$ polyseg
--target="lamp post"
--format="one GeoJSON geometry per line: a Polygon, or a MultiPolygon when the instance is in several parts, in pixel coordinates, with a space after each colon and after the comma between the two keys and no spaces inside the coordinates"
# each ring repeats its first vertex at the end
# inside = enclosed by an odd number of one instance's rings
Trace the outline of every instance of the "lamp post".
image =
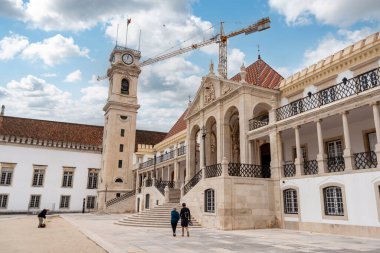
{"type": "Polygon", "coordinates": [[[204,167],[206,167],[206,153],[205,144],[205,140],[207,132],[207,130],[205,126],[202,127],[202,131],[203,147],[203,153],[204,163],[204,167]]]}
{"type": "Polygon", "coordinates": [[[107,201],[107,192],[108,186],[106,183],[105,188],[105,204],[107,201]]]}

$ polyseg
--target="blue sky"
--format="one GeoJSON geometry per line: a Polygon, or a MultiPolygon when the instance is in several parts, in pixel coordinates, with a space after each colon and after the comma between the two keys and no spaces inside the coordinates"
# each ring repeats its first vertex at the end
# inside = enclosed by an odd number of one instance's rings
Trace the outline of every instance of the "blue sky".
{"type": "MultiPolygon", "coordinates": [[[[242,0],[238,1],[174,0],[155,1],[151,0],[64,0],[0,0],[0,103],[6,106],[5,115],[99,125],[103,125],[103,108],[107,94],[107,81],[97,82],[94,77],[104,75],[109,65],[109,55],[115,43],[116,28],[119,23],[119,43],[124,44],[126,20],[131,17],[128,38],[128,46],[137,49],[139,29],[142,31],[141,50],[143,59],[157,55],[168,49],[175,50],[180,46],[184,46],[207,39],[219,32],[219,21],[224,20],[226,33],[245,27],[264,17],[271,17],[271,29],[258,33],[237,36],[228,40],[228,61],[229,77],[238,72],[243,61],[247,67],[257,59],[257,47],[259,43],[262,58],[285,77],[379,30],[380,26],[380,3],[376,0],[338,0],[334,1],[314,0],[242,0]]],[[[217,62],[218,49],[216,44],[156,64],[144,67],[140,76],[138,92],[140,106],[137,125],[139,129],[168,131],[187,106],[188,96],[193,97],[200,84],[201,77],[207,73],[210,60],[217,62]]]]}

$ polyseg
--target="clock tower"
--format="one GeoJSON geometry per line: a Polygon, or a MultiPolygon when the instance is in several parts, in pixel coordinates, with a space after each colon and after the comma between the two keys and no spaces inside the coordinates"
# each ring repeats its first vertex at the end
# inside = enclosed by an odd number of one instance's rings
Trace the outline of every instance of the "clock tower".
{"type": "Polygon", "coordinates": [[[140,52],[126,47],[116,46],[110,56],[110,61],[111,65],[108,70],[107,74],[109,81],[109,89],[107,102],[103,109],[105,113],[105,124],[103,132],[103,144],[102,163],[101,167],[98,206],[99,210],[105,208],[106,201],[110,200],[133,189],[133,176],[132,172],[133,166],[133,154],[135,149],[136,127],[136,118],[139,107],[137,99],[137,88],[138,78],[141,71],[139,66],[140,52]]]}

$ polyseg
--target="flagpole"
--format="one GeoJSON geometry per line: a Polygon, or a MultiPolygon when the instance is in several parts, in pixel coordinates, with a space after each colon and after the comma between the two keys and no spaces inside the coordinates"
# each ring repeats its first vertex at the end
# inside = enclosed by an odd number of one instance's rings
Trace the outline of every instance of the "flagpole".
{"type": "Polygon", "coordinates": [[[117,24],[117,28],[116,41],[116,48],[118,44],[118,36],[119,24],[117,24]]]}
{"type": "Polygon", "coordinates": [[[141,30],[140,28],[139,36],[139,40],[138,51],[140,51],[141,35],[141,30]]]}

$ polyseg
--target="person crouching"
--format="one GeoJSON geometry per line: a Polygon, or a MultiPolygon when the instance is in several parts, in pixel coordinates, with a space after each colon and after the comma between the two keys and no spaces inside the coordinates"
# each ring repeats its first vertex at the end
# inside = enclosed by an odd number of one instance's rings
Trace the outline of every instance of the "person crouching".
{"type": "Polygon", "coordinates": [[[38,215],[39,223],[38,228],[42,228],[46,226],[45,223],[46,215],[49,210],[47,209],[43,209],[38,215]]]}

